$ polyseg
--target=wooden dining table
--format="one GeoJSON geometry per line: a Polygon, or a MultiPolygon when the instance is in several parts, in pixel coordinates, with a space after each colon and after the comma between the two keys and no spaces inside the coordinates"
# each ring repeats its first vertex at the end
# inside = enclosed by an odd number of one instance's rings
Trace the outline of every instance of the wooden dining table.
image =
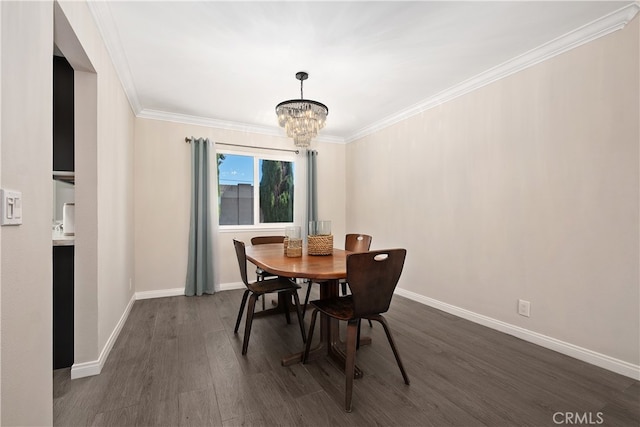
{"type": "MultiPolygon", "coordinates": [[[[332,255],[318,256],[309,255],[304,248],[301,257],[286,257],[282,244],[264,244],[246,247],[246,256],[249,261],[259,267],[276,275],[293,279],[297,278],[308,279],[320,284],[320,299],[335,297],[339,295],[339,280],[347,278],[346,261],[347,255],[351,252],[334,248],[332,255]]],[[[320,357],[330,356],[343,370],[345,365],[345,355],[343,343],[340,339],[339,325],[337,320],[321,314],[320,323],[320,344],[311,350],[307,360],[314,360],[320,357]]],[[[302,361],[303,351],[282,357],[282,366],[288,366],[302,361]]],[[[371,343],[371,338],[361,336],[360,345],[366,345],[371,343]]],[[[362,378],[362,371],[356,366],[355,378],[362,378]]]]}

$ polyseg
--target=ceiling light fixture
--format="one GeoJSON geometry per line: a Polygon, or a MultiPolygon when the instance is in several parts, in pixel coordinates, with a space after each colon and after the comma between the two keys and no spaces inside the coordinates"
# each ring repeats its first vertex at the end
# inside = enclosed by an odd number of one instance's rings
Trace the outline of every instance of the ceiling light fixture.
{"type": "Polygon", "coordinates": [[[317,136],[319,130],[325,126],[326,118],[328,114],[328,108],[322,103],[312,100],[305,100],[303,97],[303,81],[308,78],[308,73],[300,71],[296,75],[296,79],[300,80],[301,99],[283,101],[276,106],[276,111],[278,118],[279,125],[285,128],[288,137],[293,138],[294,144],[298,147],[307,148],[310,144],[311,140],[317,136]]]}

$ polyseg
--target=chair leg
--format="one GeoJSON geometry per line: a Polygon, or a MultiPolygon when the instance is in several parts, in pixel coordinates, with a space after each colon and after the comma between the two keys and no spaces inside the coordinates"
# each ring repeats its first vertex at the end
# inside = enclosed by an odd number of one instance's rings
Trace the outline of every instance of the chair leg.
{"type": "MultiPolygon", "coordinates": [[[[262,304],[262,309],[264,312],[265,308],[266,294],[263,294],[261,298],[260,297],[262,304]]],[[[264,278],[261,274],[258,274],[256,278],[256,281],[259,282],[265,279],[264,278]]]]}
{"type": "Polygon", "coordinates": [[[244,291],[243,297],[241,303],[240,309],[238,314],[237,319],[234,330],[234,333],[237,333],[241,319],[247,299],[248,295],[250,291],[248,289],[244,291]]]}
{"type": "Polygon", "coordinates": [[[409,379],[406,372],[404,368],[399,354],[387,323],[384,317],[380,315],[373,319],[381,323],[384,329],[389,342],[395,357],[398,365],[401,371],[405,384],[409,385],[410,383],[409,379]]]}
{"type": "Polygon", "coordinates": [[[345,409],[347,412],[351,412],[351,405],[355,370],[356,342],[357,338],[358,320],[350,320],[347,325],[346,342],[346,350],[345,373],[346,380],[345,391],[345,409]]]}
{"type": "Polygon", "coordinates": [[[245,324],[244,341],[243,339],[242,355],[246,355],[250,336],[256,300],[257,298],[256,294],[252,293],[249,299],[249,304],[247,310],[247,315],[245,324]]]}
{"type": "Polygon", "coordinates": [[[303,318],[306,313],[306,309],[309,301],[311,288],[313,283],[311,280],[309,280],[303,307],[303,318]]]}
{"type": "Polygon", "coordinates": [[[283,293],[278,294],[279,304],[282,303],[286,320],[287,324],[291,324],[290,311],[290,302],[291,298],[290,298],[289,294],[283,293]]]}
{"type": "Polygon", "coordinates": [[[303,342],[304,343],[306,343],[306,333],[304,325],[303,314],[300,305],[299,297],[297,291],[295,290],[292,292],[293,296],[295,305],[301,331],[303,342]]]}
{"type": "Polygon", "coordinates": [[[312,316],[310,324],[309,332],[307,336],[307,339],[303,356],[302,361],[303,364],[306,364],[308,357],[312,340],[314,330],[317,317],[318,311],[319,310],[315,309],[312,314],[312,316]]]}

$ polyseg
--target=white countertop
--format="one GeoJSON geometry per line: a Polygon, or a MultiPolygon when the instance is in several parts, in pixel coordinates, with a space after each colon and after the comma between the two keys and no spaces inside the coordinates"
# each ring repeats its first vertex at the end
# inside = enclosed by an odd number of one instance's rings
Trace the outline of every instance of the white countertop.
{"type": "Polygon", "coordinates": [[[53,246],[73,246],[75,242],[75,235],[64,235],[62,232],[53,230],[52,233],[52,240],[53,246]]]}

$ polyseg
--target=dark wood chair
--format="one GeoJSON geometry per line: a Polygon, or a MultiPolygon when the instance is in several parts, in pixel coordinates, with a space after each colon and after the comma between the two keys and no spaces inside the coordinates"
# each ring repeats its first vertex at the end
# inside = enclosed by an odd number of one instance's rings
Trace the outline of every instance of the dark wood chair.
{"type": "Polygon", "coordinates": [[[401,274],[406,256],[406,249],[390,249],[351,254],[347,256],[347,278],[351,291],[351,295],[311,301],[314,308],[307,340],[303,357],[303,364],[307,361],[318,311],[333,318],[347,322],[345,374],[346,378],[345,407],[347,412],[351,412],[351,406],[355,365],[357,330],[360,319],[369,319],[381,323],[403,377],[405,384],[409,385],[409,379],[402,363],[387,323],[382,314],[388,311],[394,291],[401,274]]]}
{"type": "MultiPolygon", "coordinates": [[[[255,245],[268,244],[278,243],[282,244],[284,242],[285,236],[258,236],[251,238],[251,244],[255,246],[255,245]]],[[[257,282],[266,278],[273,277],[277,276],[262,269],[257,266],[256,271],[257,282]]]]}
{"type": "Polygon", "coordinates": [[[251,244],[254,245],[266,244],[279,243],[283,243],[285,236],[256,236],[251,239],[251,244]]]}
{"type": "MultiPolygon", "coordinates": [[[[278,243],[283,243],[286,236],[257,236],[252,238],[251,239],[251,244],[255,246],[256,245],[278,243]]],[[[256,277],[257,281],[261,281],[267,278],[272,278],[277,276],[273,274],[258,267],[256,267],[256,277]]],[[[262,301],[262,309],[265,310],[265,296],[263,296],[262,301]]]]}
{"type": "MultiPolygon", "coordinates": [[[[294,300],[303,342],[306,342],[306,332],[304,326],[302,313],[297,292],[300,287],[287,278],[277,277],[249,283],[247,277],[247,266],[246,251],[244,242],[233,239],[233,240],[242,279],[247,289],[244,292],[235,326],[234,333],[237,333],[247,299],[249,296],[249,304],[247,308],[242,354],[245,355],[247,351],[255,309],[255,305],[257,298],[263,295],[271,293],[286,293],[293,296],[294,300]]],[[[283,307],[287,322],[290,323],[289,307],[283,307]]]]}
{"type": "MultiPolygon", "coordinates": [[[[369,251],[371,246],[372,236],[363,234],[347,234],[345,237],[345,250],[352,252],[365,252],[369,251]]],[[[347,285],[348,283],[345,279],[340,281],[343,295],[347,295],[347,285]]]]}
{"type": "MultiPolygon", "coordinates": [[[[364,252],[369,251],[371,246],[372,236],[363,234],[347,234],[345,237],[345,250],[352,252],[364,252]]],[[[348,283],[346,279],[342,279],[340,282],[342,293],[342,295],[347,295],[347,289],[348,283]]],[[[359,349],[360,337],[360,325],[358,325],[358,347],[359,349]]],[[[372,323],[371,320],[368,320],[369,326],[372,327],[372,323]]]]}
{"type": "MultiPolygon", "coordinates": [[[[358,234],[352,233],[345,236],[345,250],[352,252],[364,252],[369,251],[372,239],[372,236],[364,234],[358,234]]],[[[304,302],[303,311],[306,315],[306,309],[309,300],[311,288],[313,281],[309,281],[304,302]]],[[[340,280],[343,295],[347,294],[347,280],[340,280]]]]}

